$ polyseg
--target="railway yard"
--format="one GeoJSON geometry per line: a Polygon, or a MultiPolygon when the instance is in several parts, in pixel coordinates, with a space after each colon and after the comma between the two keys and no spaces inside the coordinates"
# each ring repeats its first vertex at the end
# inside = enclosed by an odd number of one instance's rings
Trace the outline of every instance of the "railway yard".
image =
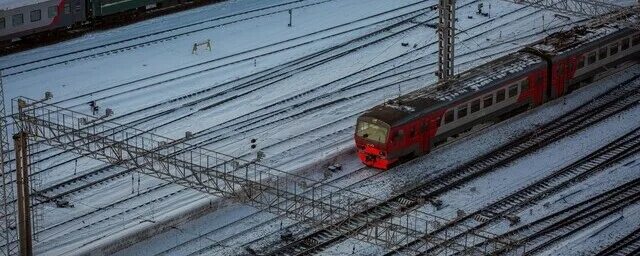
{"type": "MultiPolygon", "coordinates": [[[[52,130],[35,136],[28,146],[33,216],[33,250],[36,255],[640,255],[640,66],[637,59],[609,75],[558,98],[497,123],[472,129],[425,154],[384,171],[363,165],[353,140],[358,117],[372,107],[438,82],[438,0],[232,0],[199,7],[108,30],[92,32],[70,40],[0,57],[8,134],[16,134],[30,122],[52,130]],[[190,189],[189,180],[211,185],[196,170],[238,182],[243,189],[258,187],[284,201],[247,203],[231,184],[231,195],[211,192],[207,185],[190,189]],[[151,156],[177,168],[161,177],[147,174],[160,163],[136,163],[151,156]],[[123,152],[100,153],[109,147],[142,152],[123,164],[123,152]],[[50,144],[66,140],[54,130],[78,135],[65,142],[73,147],[50,144]],[[25,102],[42,109],[21,116],[25,102]],[[182,168],[192,170],[180,179],[174,177],[182,168]],[[46,91],[54,95],[45,102],[38,101],[46,91]],[[293,210],[286,204],[291,200],[303,205],[293,210]],[[308,216],[299,213],[307,206],[315,210],[308,216]],[[83,125],[95,128],[82,138],[83,125]],[[313,222],[315,216],[328,216],[324,223],[313,222]],[[301,187],[305,190],[289,194],[282,192],[301,187]],[[253,174],[257,181],[238,181],[253,174]],[[209,162],[209,155],[215,155],[215,164],[209,162]]],[[[557,32],[567,31],[588,21],[583,17],[500,0],[456,0],[456,74],[512,53],[557,32]]],[[[17,175],[14,144],[12,139],[5,155],[5,176],[17,175]]],[[[19,243],[17,236],[9,244],[0,240],[2,251],[19,243]]],[[[630,0],[615,4],[632,5],[638,2],[630,0]]],[[[15,179],[4,186],[15,186],[15,179]]]]}

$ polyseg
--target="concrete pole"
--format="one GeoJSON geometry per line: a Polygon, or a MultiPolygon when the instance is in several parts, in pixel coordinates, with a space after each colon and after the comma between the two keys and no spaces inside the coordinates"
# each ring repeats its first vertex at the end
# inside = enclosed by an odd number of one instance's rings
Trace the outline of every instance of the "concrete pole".
{"type": "Polygon", "coordinates": [[[18,193],[18,226],[20,249],[20,255],[25,256],[33,256],[32,245],[32,237],[31,214],[29,187],[29,174],[28,169],[29,165],[28,161],[27,138],[27,132],[20,132],[14,135],[14,143],[16,158],[16,170],[18,193]]]}

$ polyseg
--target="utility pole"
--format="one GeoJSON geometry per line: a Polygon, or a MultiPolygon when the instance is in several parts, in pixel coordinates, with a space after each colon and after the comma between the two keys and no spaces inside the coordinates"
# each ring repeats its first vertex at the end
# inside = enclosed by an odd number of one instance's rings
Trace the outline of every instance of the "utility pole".
{"type": "Polygon", "coordinates": [[[27,133],[22,131],[14,135],[14,144],[16,164],[16,170],[18,193],[18,225],[20,249],[20,255],[25,256],[33,256],[32,245],[32,237],[31,214],[29,187],[29,170],[27,143],[27,133]]]}
{"type": "Polygon", "coordinates": [[[438,77],[440,82],[446,82],[454,76],[454,56],[455,28],[455,0],[439,0],[439,24],[438,28],[439,44],[439,48],[438,77]]]}
{"type": "Polygon", "coordinates": [[[14,197],[13,182],[14,181],[9,171],[11,170],[4,163],[8,163],[9,157],[6,155],[9,151],[9,141],[7,129],[5,105],[3,90],[1,69],[0,72],[0,177],[0,186],[2,186],[0,193],[2,197],[0,208],[0,236],[1,240],[0,242],[6,245],[0,249],[0,255],[4,255],[8,256],[16,254],[18,249],[14,242],[17,236],[16,229],[16,208],[13,202],[14,197]]]}

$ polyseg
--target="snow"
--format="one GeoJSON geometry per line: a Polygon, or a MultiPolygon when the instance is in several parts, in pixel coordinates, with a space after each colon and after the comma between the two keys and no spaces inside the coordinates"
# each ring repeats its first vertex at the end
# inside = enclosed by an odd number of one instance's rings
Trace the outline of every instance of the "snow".
{"type": "MultiPolygon", "coordinates": [[[[282,0],[263,1],[235,0],[161,17],[113,30],[90,34],[77,39],[0,58],[4,80],[6,99],[22,96],[38,98],[47,90],[54,93],[54,103],[85,113],[90,113],[86,103],[96,99],[101,109],[112,108],[116,114],[111,120],[178,139],[188,131],[204,136],[192,141],[208,148],[249,159],[256,154],[248,142],[255,138],[259,149],[266,153],[265,164],[317,180],[332,181],[337,185],[382,198],[498,146],[509,138],[564,112],[610,87],[612,83],[586,88],[569,97],[566,105],[557,102],[444,147],[405,166],[384,173],[363,167],[354,155],[352,139],[355,119],[359,113],[398,94],[416,90],[433,83],[437,48],[435,30],[414,21],[434,22],[435,13],[415,14],[434,2],[411,0],[363,0],[331,1],[309,0],[268,10],[215,20],[210,18],[286,3],[282,0]],[[213,50],[191,53],[193,42],[212,39],[213,50]],[[327,172],[326,166],[333,163],[342,163],[343,171],[327,172]],[[293,26],[288,28],[288,8],[293,8],[293,26]],[[150,37],[116,42],[148,33],[159,33],[150,37]],[[105,44],[115,44],[77,53],[72,52],[105,44]],[[189,24],[193,25],[168,32],[162,30],[189,24]],[[412,22],[400,22],[416,15],[412,22]],[[375,30],[380,32],[360,39],[375,30]],[[416,48],[401,46],[405,42],[416,48]]],[[[285,227],[294,224],[290,220],[144,176],[129,173],[100,186],[66,197],[76,207],[61,209],[49,204],[44,206],[45,217],[39,230],[36,250],[38,254],[57,255],[92,253],[142,255],[154,253],[183,254],[201,251],[205,254],[242,254],[244,245],[270,233],[277,237],[281,221],[285,227]]],[[[460,12],[457,57],[458,72],[514,51],[545,36],[547,32],[565,29],[566,21],[553,20],[544,32],[537,21],[542,17],[552,21],[553,13],[504,2],[496,2],[489,11],[493,17],[475,15],[475,3],[459,0],[460,12]]],[[[39,155],[41,159],[61,152],[59,157],[38,163],[44,187],[105,166],[86,157],[73,161],[74,154],[53,149],[39,155]]],[[[336,254],[352,251],[351,240],[340,245],[336,254]]],[[[378,247],[357,248],[362,253],[375,252],[378,247]]],[[[109,173],[119,172],[122,168],[109,168],[109,173]]],[[[456,202],[456,194],[450,194],[451,201],[456,202]]],[[[436,214],[447,215],[448,208],[436,214]]],[[[485,193],[506,193],[498,190],[485,193]]]]}

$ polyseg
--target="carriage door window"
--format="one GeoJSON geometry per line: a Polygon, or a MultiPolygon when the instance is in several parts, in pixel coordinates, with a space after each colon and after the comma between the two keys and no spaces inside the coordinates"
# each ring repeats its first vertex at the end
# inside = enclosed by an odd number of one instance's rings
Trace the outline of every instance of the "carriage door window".
{"type": "Polygon", "coordinates": [[[69,3],[65,3],[64,8],[64,13],[67,14],[71,14],[70,4],[69,3]]]}
{"type": "Polygon", "coordinates": [[[480,99],[478,99],[474,100],[471,104],[471,113],[474,113],[479,111],[480,109],[480,99]]]}
{"type": "Polygon", "coordinates": [[[613,43],[615,44],[610,45],[610,55],[614,55],[618,53],[619,48],[617,47],[619,47],[618,43],[613,43]]]}
{"type": "Polygon", "coordinates": [[[588,57],[588,65],[590,65],[594,63],[595,63],[596,59],[596,54],[597,53],[593,52],[589,54],[588,57]]]}
{"type": "Polygon", "coordinates": [[[448,111],[445,115],[445,124],[447,124],[453,122],[454,118],[454,112],[455,111],[452,110],[448,111]]]}
{"type": "Polygon", "coordinates": [[[491,94],[492,95],[488,95],[484,97],[483,102],[483,108],[485,108],[490,107],[493,103],[493,95],[491,94]]]}
{"type": "Polygon", "coordinates": [[[633,38],[632,42],[633,46],[636,46],[640,44],[640,34],[637,34],[633,36],[633,38]]]}
{"type": "Polygon", "coordinates": [[[13,26],[18,26],[23,24],[24,23],[23,14],[17,14],[12,16],[12,20],[13,26]]]}
{"type": "Polygon", "coordinates": [[[41,10],[33,10],[35,11],[31,11],[30,16],[30,20],[31,22],[35,22],[41,20],[41,10]]]}
{"type": "Polygon", "coordinates": [[[459,119],[464,117],[467,116],[468,110],[468,105],[466,104],[461,105],[463,106],[458,107],[457,112],[457,118],[459,119]]]}
{"type": "Polygon", "coordinates": [[[506,96],[505,89],[501,89],[497,92],[496,97],[496,102],[498,103],[504,101],[506,96]]]}
{"type": "Polygon", "coordinates": [[[53,17],[57,16],[57,6],[51,6],[49,7],[48,8],[48,18],[55,18],[53,17]]]}
{"type": "Polygon", "coordinates": [[[5,29],[5,18],[0,18],[0,29],[5,29]]]}
{"type": "Polygon", "coordinates": [[[630,39],[628,38],[624,38],[621,42],[621,51],[624,51],[628,49],[630,45],[630,39]]]}
{"type": "Polygon", "coordinates": [[[508,92],[509,98],[511,98],[515,97],[518,93],[518,86],[517,84],[515,85],[511,85],[509,88],[508,92]]]}
{"type": "Polygon", "coordinates": [[[604,47],[599,49],[599,55],[598,53],[599,57],[598,56],[599,60],[603,60],[603,59],[607,58],[607,47],[604,47]]]}
{"type": "Polygon", "coordinates": [[[578,69],[580,69],[584,67],[585,65],[585,60],[586,62],[585,58],[580,58],[578,62],[577,70],[578,69]]]}

